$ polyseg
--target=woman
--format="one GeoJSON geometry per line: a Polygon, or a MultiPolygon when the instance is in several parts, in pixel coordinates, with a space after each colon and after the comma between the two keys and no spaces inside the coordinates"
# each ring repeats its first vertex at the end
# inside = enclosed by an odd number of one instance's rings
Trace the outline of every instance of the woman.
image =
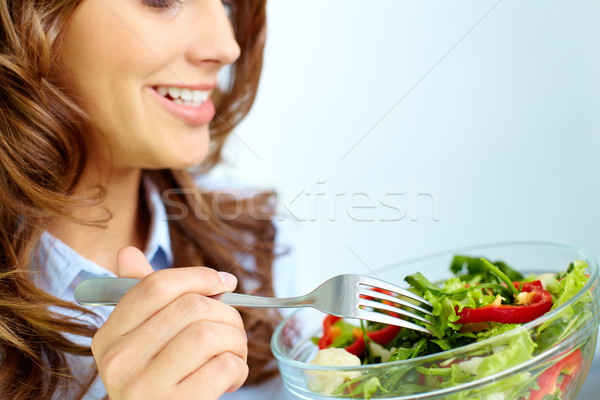
{"type": "Polygon", "coordinates": [[[0,82],[1,247],[0,326],[1,349],[0,398],[22,399],[83,398],[140,399],[215,399],[247,383],[258,383],[275,374],[268,343],[278,317],[270,313],[237,310],[208,297],[231,290],[273,295],[272,274],[275,229],[271,220],[271,194],[245,199],[197,190],[194,178],[185,170],[200,163],[205,173],[219,161],[224,140],[249,109],[255,97],[262,61],[265,23],[265,1],[240,1],[225,5],[216,0],[3,0],[0,4],[1,27],[0,82]],[[86,309],[73,303],[73,288],[84,278],[115,275],[143,279],[113,308],[86,309]],[[231,63],[226,85],[217,86],[217,74],[231,63]]]}

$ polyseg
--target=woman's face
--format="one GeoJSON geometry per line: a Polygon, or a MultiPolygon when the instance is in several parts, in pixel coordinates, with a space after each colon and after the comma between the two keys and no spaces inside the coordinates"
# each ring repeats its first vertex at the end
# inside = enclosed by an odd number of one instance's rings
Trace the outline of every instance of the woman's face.
{"type": "Polygon", "coordinates": [[[209,134],[208,125],[214,116],[214,107],[209,98],[217,83],[217,74],[222,67],[235,61],[239,55],[240,50],[234,38],[232,28],[221,0],[83,0],[74,11],[67,24],[59,59],[59,76],[63,85],[77,98],[80,105],[90,116],[94,130],[93,138],[87,138],[91,153],[116,167],[169,168],[185,168],[201,162],[207,154],[209,146],[209,134]]]}

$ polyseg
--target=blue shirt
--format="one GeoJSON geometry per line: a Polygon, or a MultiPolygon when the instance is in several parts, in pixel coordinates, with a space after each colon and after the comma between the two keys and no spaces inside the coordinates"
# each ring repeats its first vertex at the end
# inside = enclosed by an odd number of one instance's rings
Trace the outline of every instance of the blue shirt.
{"type": "MultiPolygon", "coordinates": [[[[114,273],[83,257],[63,242],[49,233],[43,232],[36,253],[40,265],[34,265],[34,283],[56,297],[74,303],[74,290],[80,282],[86,279],[98,277],[116,277],[114,273]]],[[[150,180],[144,177],[144,184],[147,202],[151,217],[148,241],[144,253],[154,270],[171,267],[173,260],[167,216],[159,191],[150,180]]],[[[264,399],[287,398],[279,379],[274,379],[262,385],[250,388],[243,388],[233,393],[224,395],[221,399],[264,399]]],[[[285,255],[274,264],[274,283],[277,296],[289,296],[292,283],[293,266],[284,261],[289,260],[291,256],[285,255]]],[[[69,363],[73,369],[73,373],[84,375],[94,362],[93,357],[82,357],[67,355],[69,363]]],[[[107,394],[99,375],[83,400],[91,400],[101,399],[107,394]]],[[[114,307],[110,306],[96,307],[89,308],[101,317],[103,322],[108,318],[114,307]]],[[[67,334],[63,335],[79,344],[91,346],[91,338],[67,334]]],[[[77,319],[99,326],[97,322],[89,318],[78,314],[77,319]]],[[[68,310],[54,310],[66,316],[68,310]]],[[[201,397],[201,388],[199,388],[199,397],[201,397]]],[[[58,392],[56,398],[61,397],[58,392]]],[[[278,232],[278,242],[280,237],[278,232]]]]}

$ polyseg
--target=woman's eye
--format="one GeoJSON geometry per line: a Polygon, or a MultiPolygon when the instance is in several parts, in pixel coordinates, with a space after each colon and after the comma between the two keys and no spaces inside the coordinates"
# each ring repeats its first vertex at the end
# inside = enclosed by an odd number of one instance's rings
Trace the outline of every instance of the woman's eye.
{"type": "Polygon", "coordinates": [[[233,7],[231,1],[229,0],[223,0],[222,3],[226,12],[228,16],[231,16],[232,8],[233,7]]]}
{"type": "Polygon", "coordinates": [[[181,3],[182,3],[183,0],[142,0],[142,3],[147,6],[157,10],[166,9],[170,9],[176,6],[181,3]]]}

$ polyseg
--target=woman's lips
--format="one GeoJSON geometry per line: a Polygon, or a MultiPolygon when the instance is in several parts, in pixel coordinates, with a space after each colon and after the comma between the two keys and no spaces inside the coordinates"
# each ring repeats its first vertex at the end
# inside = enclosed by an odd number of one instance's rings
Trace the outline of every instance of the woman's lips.
{"type": "Polygon", "coordinates": [[[159,86],[149,88],[151,95],[157,99],[158,103],[174,116],[182,120],[192,126],[199,126],[207,124],[211,122],[215,115],[215,109],[214,104],[210,98],[206,98],[204,101],[200,102],[185,101],[178,97],[181,90],[181,88],[159,86]],[[172,92],[178,99],[173,99],[172,92]],[[164,96],[160,93],[166,93],[164,96]]]}

